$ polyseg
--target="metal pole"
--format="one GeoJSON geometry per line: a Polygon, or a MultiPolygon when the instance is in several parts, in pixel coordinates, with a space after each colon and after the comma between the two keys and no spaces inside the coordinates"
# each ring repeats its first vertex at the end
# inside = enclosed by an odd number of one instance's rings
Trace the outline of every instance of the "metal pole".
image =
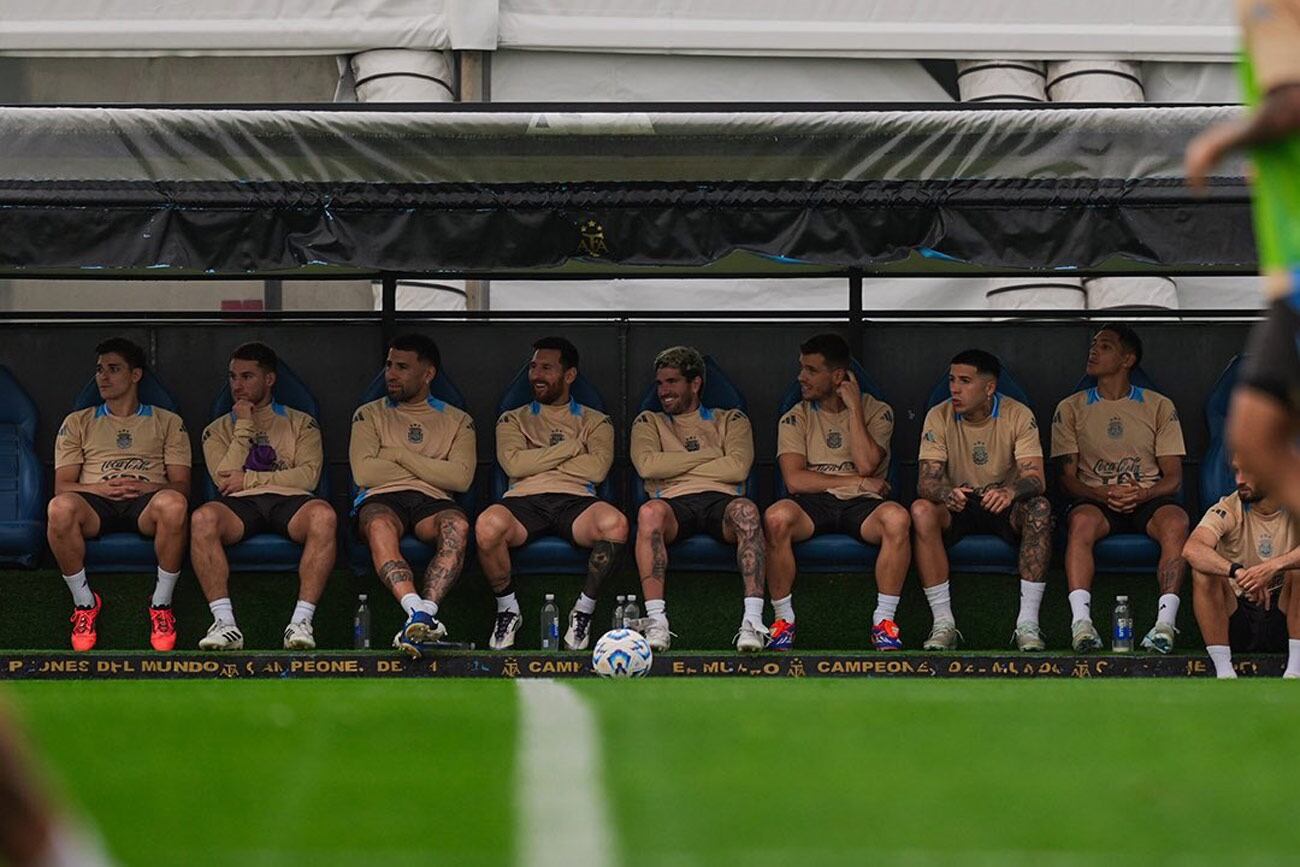
{"type": "Polygon", "coordinates": [[[397,278],[391,275],[385,274],[381,280],[381,331],[384,345],[387,346],[388,342],[395,336],[396,326],[396,304],[397,278]]]}
{"type": "MultiPolygon", "coordinates": [[[[456,51],[457,101],[464,103],[485,103],[491,101],[491,51],[456,51]]],[[[491,309],[490,281],[481,279],[466,280],[466,309],[473,311],[486,311],[491,309]]]]}

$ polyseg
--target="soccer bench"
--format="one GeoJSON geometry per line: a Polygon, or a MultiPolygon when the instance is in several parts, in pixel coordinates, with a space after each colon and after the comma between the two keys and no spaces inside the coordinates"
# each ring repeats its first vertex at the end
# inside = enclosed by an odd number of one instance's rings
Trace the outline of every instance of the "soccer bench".
{"type": "MultiPolygon", "coordinates": [[[[676,539],[667,549],[670,570],[738,572],[735,547],[723,544],[706,533],[698,533],[689,537],[676,539]]],[[[700,397],[702,406],[724,410],[737,409],[747,413],[747,401],[710,354],[705,356],[705,381],[700,397]]],[[[632,489],[633,517],[649,498],[645,490],[644,479],[637,474],[635,467],[629,467],[629,475],[632,489]]],[[[662,408],[655,385],[652,381],[644,393],[636,414],[646,411],[661,412],[662,408]]],[[[742,491],[736,492],[757,503],[757,481],[756,470],[752,465],[742,491]]],[[[635,520],[631,529],[630,538],[636,540],[635,520]]]]}
{"type": "Polygon", "coordinates": [[[35,564],[44,547],[45,527],[45,497],[44,474],[35,450],[38,412],[34,402],[5,366],[0,365],[0,563],[15,563],[29,567],[35,564]]]}

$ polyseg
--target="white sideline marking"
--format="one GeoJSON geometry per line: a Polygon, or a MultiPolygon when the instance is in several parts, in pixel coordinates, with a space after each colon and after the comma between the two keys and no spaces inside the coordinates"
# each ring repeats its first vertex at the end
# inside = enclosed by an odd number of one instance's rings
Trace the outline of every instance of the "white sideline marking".
{"type": "Polygon", "coordinates": [[[520,700],[519,746],[517,754],[516,791],[519,827],[516,862],[523,867],[566,867],[583,864],[589,867],[611,867],[617,863],[605,804],[599,733],[593,712],[571,687],[550,679],[519,679],[518,684],[520,700]]]}

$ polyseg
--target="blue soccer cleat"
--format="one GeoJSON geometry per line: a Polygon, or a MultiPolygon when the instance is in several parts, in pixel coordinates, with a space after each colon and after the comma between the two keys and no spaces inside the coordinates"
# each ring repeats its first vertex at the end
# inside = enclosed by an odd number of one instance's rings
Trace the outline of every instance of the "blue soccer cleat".
{"type": "Polygon", "coordinates": [[[766,649],[772,651],[786,651],[793,650],[796,632],[794,623],[779,618],[770,628],[770,635],[767,642],[766,649]]]}

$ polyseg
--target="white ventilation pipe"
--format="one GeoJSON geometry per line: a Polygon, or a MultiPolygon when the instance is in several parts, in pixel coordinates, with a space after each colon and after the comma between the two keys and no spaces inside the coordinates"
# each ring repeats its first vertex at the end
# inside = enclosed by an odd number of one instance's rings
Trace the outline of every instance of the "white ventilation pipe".
{"type": "MultiPolygon", "coordinates": [[[[957,62],[959,91],[962,102],[1012,102],[1035,103],[1046,102],[1047,71],[1044,62],[1020,60],[970,60],[957,62]]],[[[985,297],[987,306],[994,309],[1082,309],[1086,305],[1082,282],[1078,278],[1052,277],[1048,278],[996,278],[985,281],[985,297]]]]}
{"type": "MultiPolygon", "coordinates": [[[[1072,60],[1048,62],[1045,91],[1052,102],[1076,102],[1132,104],[1146,102],[1139,64],[1133,62],[1117,60],[1072,60]]],[[[1088,308],[1144,307],[1175,308],[1179,306],[1176,285],[1172,279],[1161,276],[1139,277],[1107,277],[1086,279],[1083,284],[1088,308]]]]}

